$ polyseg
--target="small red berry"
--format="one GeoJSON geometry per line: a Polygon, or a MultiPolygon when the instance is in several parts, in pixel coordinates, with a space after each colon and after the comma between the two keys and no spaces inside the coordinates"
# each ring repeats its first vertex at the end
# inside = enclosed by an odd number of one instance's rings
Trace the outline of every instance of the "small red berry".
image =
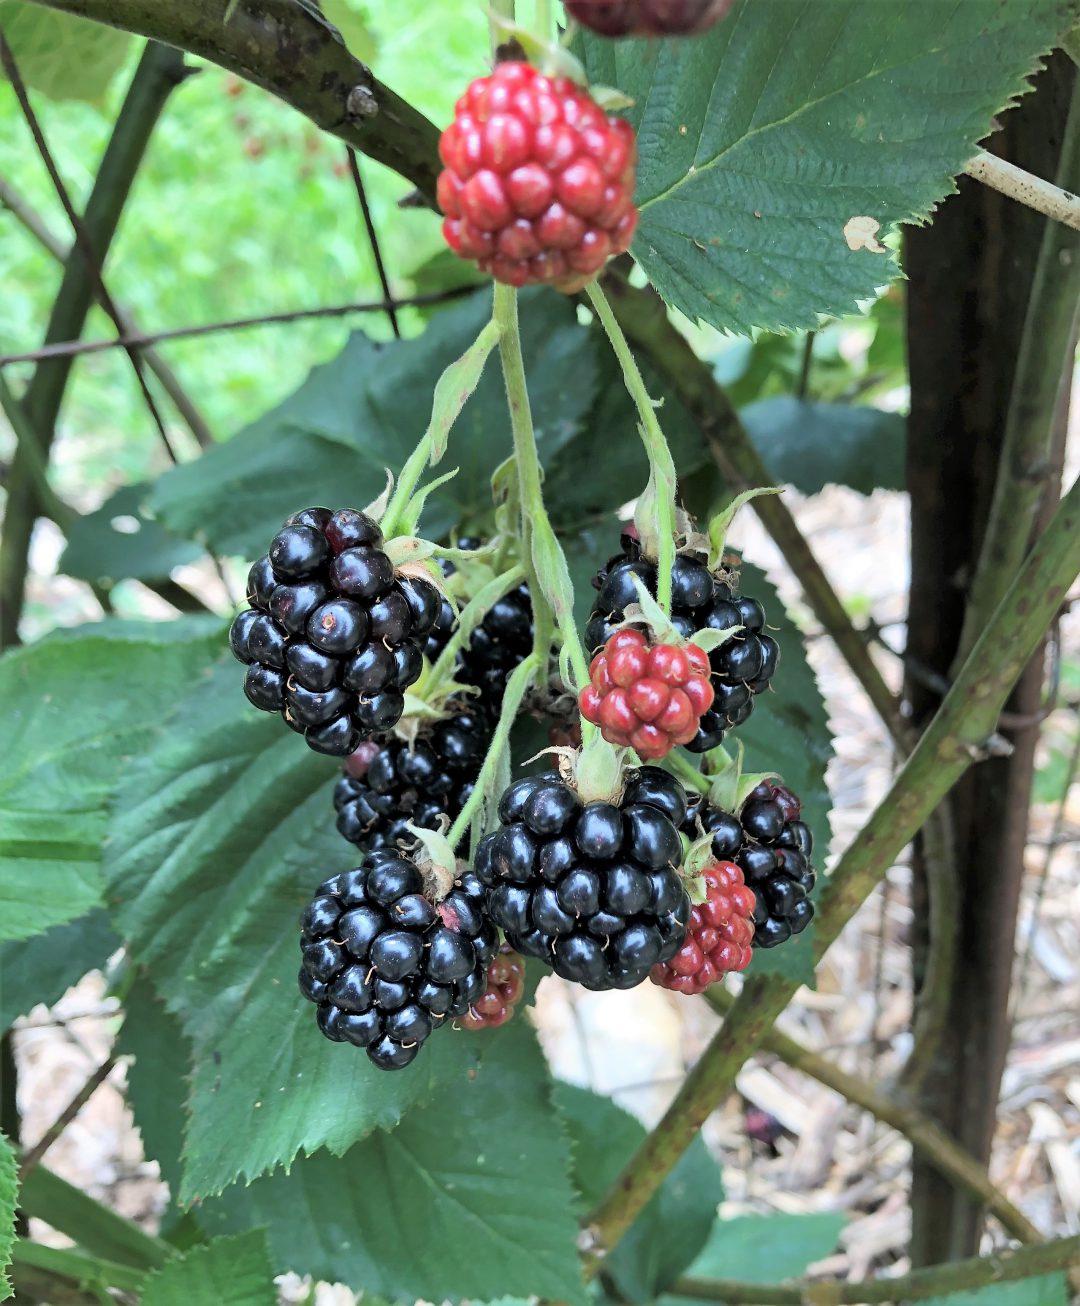
{"type": "Polygon", "coordinates": [[[486,991],[473,1005],[461,1021],[462,1027],[472,1030],[496,1028],[510,1021],[524,993],[525,983],[525,964],[521,956],[510,948],[508,944],[504,944],[488,966],[486,991]]]}
{"type": "Polygon", "coordinates": [[[515,286],[544,281],[570,293],[581,288],[597,274],[610,257],[628,250],[638,219],[633,202],[637,145],[632,127],[624,120],[606,115],[585,90],[565,77],[548,77],[526,63],[511,61],[499,64],[490,76],[475,80],[457,102],[454,119],[442,134],[439,150],[444,169],[437,182],[437,201],[445,217],[443,232],[449,247],[461,257],[473,260],[496,280],[515,286]]]}
{"type": "Polygon", "coordinates": [[[704,32],[720,20],[733,6],[735,0],[564,0],[568,13],[584,26],[604,36],[647,35],[684,35],[704,32]]]}
{"type": "Polygon", "coordinates": [[[734,862],[720,861],[709,865],[703,873],[707,900],[691,909],[686,942],[669,962],[654,967],[650,977],[658,986],[677,992],[695,994],[700,993],[726,973],[745,969],[751,960],[754,929],[752,917],[756,902],[754,893],[745,884],[741,869],[734,862]]]}
{"type": "Polygon", "coordinates": [[[697,733],[701,717],[712,705],[714,695],[709,676],[708,658],[704,658],[704,667],[694,646],[651,645],[642,630],[627,628],[614,633],[590,664],[590,683],[580,692],[579,705],[583,718],[600,726],[604,738],[617,746],[632,747],[644,760],[665,757],[675,746],[688,743],[697,733]]]}

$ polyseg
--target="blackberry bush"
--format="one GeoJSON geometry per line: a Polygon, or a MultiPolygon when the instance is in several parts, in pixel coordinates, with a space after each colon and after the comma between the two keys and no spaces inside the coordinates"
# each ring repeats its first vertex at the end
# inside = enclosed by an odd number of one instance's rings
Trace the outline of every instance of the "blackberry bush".
{"type": "Polygon", "coordinates": [[[622,801],[583,801],[573,787],[551,774],[517,781],[502,796],[499,806],[500,829],[480,841],[474,870],[487,889],[486,910],[515,950],[546,962],[560,976],[595,990],[633,987],[645,981],[652,967],[673,957],[685,939],[690,903],[678,871],[682,858],[682,844],[677,827],[686,817],[685,795],[680,784],[660,771],[640,782],[631,772],[622,801]]]}
{"type": "Polygon", "coordinates": [[[422,673],[424,641],[440,614],[440,596],[433,583],[397,573],[384,549],[380,526],[363,512],[315,507],[290,516],[264,556],[252,566],[248,580],[248,607],[234,619],[229,640],[235,656],[248,667],[243,689],[250,702],[261,711],[276,712],[318,752],[342,756],[350,755],[362,740],[393,728],[404,710],[404,692],[422,673]]]}
{"type": "Polygon", "coordinates": [[[380,1069],[395,1070],[409,1066],[430,1034],[452,1018],[463,1016],[487,989],[487,967],[498,946],[498,936],[482,912],[483,889],[475,875],[463,873],[442,901],[434,902],[424,893],[424,879],[416,863],[387,851],[371,852],[359,867],[323,880],[301,918],[299,989],[316,1006],[318,1027],[327,1038],[366,1049],[369,1059],[380,1069]]]}
{"type": "MultiPolygon", "coordinates": [[[[672,574],[672,625],[685,640],[699,631],[744,627],[709,654],[714,702],[701,717],[697,734],[685,744],[693,752],[705,752],[720,745],[728,731],[746,722],[753,710],[755,697],[769,688],[778,664],[780,651],[777,642],[765,632],[766,613],[759,601],[736,594],[726,578],[712,575],[705,564],[693,556],[682,554],[676,556],[672,574]]],[[[598,594],[586,631],[586,648],[594,653],[606,644],[624,618],[626,608],[639,602],[634,581],[636,577],[655,598],[657,588],[657,565],[642,555],[639,543],[632,535],[623,535],[623,551],[598,572],[593,582],[598,594]]]]}

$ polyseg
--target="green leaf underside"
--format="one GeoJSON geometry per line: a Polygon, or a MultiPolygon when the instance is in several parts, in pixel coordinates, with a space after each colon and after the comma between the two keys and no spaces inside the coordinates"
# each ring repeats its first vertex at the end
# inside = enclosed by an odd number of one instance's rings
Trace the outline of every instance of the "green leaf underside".
{"type": "MultiPolygon", "coordinates": [[[[821,876],[832,835],[829,818],[831,803],[826,782],[826,769],[834,752],[824,702],[798,630],[785,611],[775,589],[759,569],[744,563],[741,568],[740,593],[757,598],[766,609],[768,630],[781,644],[780,667],[770,690],[756,697],[753,715],[730,737],[729,746],[740,740],[745,748],[744,769],[749,772],[777,772],[802,801],[802,816],[814,835],[814,864],[821,876]]],[[[774,950],[756,949],[748,974],[776,974],[813,985],[812,945],[813,923],[800,935],[774,950]]]]}
{"type": "Polygon", "coordinates": [[[906,489],[905,460],[906,420],[903,415],[865,406],[822,403],[803,403],[791,397],[777,397],[749,405],[739,414],[775,481],[792,485],[803,494],[815,494],[829,484],[846,486],[867,495],[876,489],[899,490],[906,489]]]}
{"type": "MultiPolygon", "coordinates": [[[[255,558],[264,551],[283,520],[298,504],[326,502],[329,487],[349,486],[354,504],[331,503],[330,507],[359,506],[384,488],[386,468],[398,472],[429,423],[435,386],[441,374],[467,350],[491,316],[491,295],[486,290],[438,314],[418,339],[380,344],[356,333],[337,358],[315,370],[293,395],[240,433],[193,462],[167,471],[152,491],[151,508],[165,526],[179,535],[193,538],[205,529],[214,552],[255,558]]],[[[573,302],[551,294],[526,294],[522,314],[523,342],[541,457],[551,459],[575,435],[593,398],[597,382],[596,341],[578,324],[573,302]]],[[[451,433],[445,466],[459,473],[430,499],[423,520],[423,535],[438,540],[460,523],[484,518],[491,510],[490,477],[510,447],[505,391],[497,368],[488,367],[451,433]]]]}
{"type": "Polygon", "coordinates": [[[0,1300],[5,1300],[12,1295],[10,1283],[6,1271],[10,1263],[15,1236],[15,1218],[18,1186],[17,1181],[17,1165],[14,1151],[6,1137],[0,1134],[0,1300]]]}
{"type": "MultiPolygon", "coordinates": [[[[604,1273],[614,1282],[621,1298],[636,1304],[648,1301],[685,1271],[704,1246],[723,1195],[720,1169],[698,1136],[613,1253],[604,1262],[604,1273]]],[[[557,1084],[554,1098],[572,1138],[574,1158],[573,1177],[585,1208],[591,1208],[601,1198],[645,1136],[645,1129],[635,1118],[604,1096],[567,1084],[557,1084]]]]}
{"type": "Polygon", "coordinates": [[[68,542],[58,566],[67,575],[94,582],[106,582],[127,578],[152,580],[168,577],[174,568],[198,560],[204,553],[198,545],[169,533],[157,522],[146,516],[142,508],[151,487],[144,483],[119,488],[98,510],[77,519],[68,534],[68,542]]]}
{"type": "Polygon", "coordinates": [[[111,792],[123,768],[143,747],[175,701],[205,666],[211,644],[221,638],[220,632],[208,641],[206,622],[147,623],[143,638],[110,630],[108,623],[86,628],[79,636],[53,640],[8,653],[0,662],[0,708],[5,724],[5,746],[0,762],[0,940],[23,940],[75,919],[102,904],[100,858],[111,792]]]}
{"type": "Polygon", "coordinates": [[[141,1306],[275,1306],[278,1300],[264,1231],[260,1229],[214,1240],[170,1259],[163,1267],[148,1276],[141,1291],[141,1306]]]}
{"type": "Polygon", "coordinates": [[[690,317],[736,333],[813,327],[821,315],[842,316],[897,274],[892,255],[848,247],[844,229],[854,217],[879,222],[879,238],[896,224],[924,218],[954,187],[953,179],[991,128],[994,114],[1025,88],[1025,80],[1077,11],[1070,0],[908,0],[887,10],[861,0],[741,0],[723,23],[694,41],[607,41],[587,33],[582,44],[590,81],[620,86],[636,103],[626,114],[638,130],[640,157],[637,196],[642,216],[632,251],[664,299],[690,317]]]}
{"type": "Polygon", "coordinates": [[[51,1006],[89,971],[103,967],[108,958],[121,946],[104,909],[97,908],[76,920],[58,925],[30,939],[0,944],[0,1029],[6,1029],[19,1017],[27,1014],[37,1005],[51,1006]]]}
{"type": "Polygon", "coordinates": [[[0,0],[0,21],[21,75],[28,86],[55,100],[81,100],[100,105],[111,82],[124,64],[133,41],[128,34],[98,23],[17,0],[0,0]]]}
{"type": "MultiPolygon", "coordinates": [[[[474,1074],[459,1061],[456,1075],[444,1077],[426,1105],[412,1108],[393,1132],[378,1131],[352,1148],[339,1163],[325,1152],[297,1160],[291,1172],[260,1179],[246,1189],[235,1187],[197,1209],[199,1223],[211,1231],[266,1225],[276,1267],[349,1283],[391,1301],[491,1299],[508,1292],[579,1303],[585,1298],[575,1244],[580,1207],[569,1180],[569,1145],[551,1104],[543,1059],[528,1021],[519,1017],[510,1026],[469,1037],[453,1029],[434,1035],[422,1054],[426,1060],[458,1041],[482,1048],[474,1074]],[[415,1225],[417,1236],[403,1237],[403,1230],[415,1225]]],[[[358,1106],[355,1097],[332,1104],[339,1115],[358,1106]]],[[[334,1048],[347,1058],[364,1056],[352,1048],[334,1048]]]]}

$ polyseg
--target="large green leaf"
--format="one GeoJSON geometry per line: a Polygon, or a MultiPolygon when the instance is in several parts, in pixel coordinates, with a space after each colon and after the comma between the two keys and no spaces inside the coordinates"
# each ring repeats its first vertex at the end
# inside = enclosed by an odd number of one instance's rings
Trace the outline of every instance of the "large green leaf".
{"type": "Polygon", "coordinates": [[[936,1297],[925,1302],[923,1306],[1069,1306],[1069,1293],[1067,1279],[1063,1273],[1009,1283],[989,1285],[983,1288],[936,1297]]]}
{"type": "Polygon", "coordinates": [[[129,35],[107,26],[19,0],[0,0],[0,25],[15,57],[20,74],[29,86],[56,100],[82,100],[100,104],[111,81],[124,64],[133,41],[129,35]]]}
{"type": "Polygon", "coordinates": [[[351,53],[358,59],[370,65],[374,62],[378,51],[377,43],[361,4],[356,0],[322,0],[321,7],[323,13],[337,28],[351,53]]]}
{"type": "MultiPolygon", "coordinates": [[[[335,360],[319,368],[285,402],[222,445],[164,475],[153,492],[150,506],[167,527],[185,537],[204,536],[216,553],[254,556],[264,550],[285,516],[308,503],[323,502],[333,486],[359,508],[384,489],[386,468],[397,474],[428,425],[436,381],[446,367],[464,353],[491,315],[490,294],[484,291],[437,315],[419,339],[379,344],[357,333],[335,360]]],[[[525,295],[522,307],[523,341],[539,447],[544,458],[550,458],[572,438],[591,402],[597,378],[593,338],[577,322],[573,302],[548,292],[525,295]]],[[[458,523],[483,517],[491,510],[490,476],[512,450],[503,381],[493,360],[451,434],[445,468],[459,473],[431,499],[422,526],[425,534],[439,538],[458,523]]]]}
{"type": "Polygon", "coordinates": [[[17,1167],[14,1151],[7,1139],[0,1134],[0,1300],[4,1300],[13,1295],[6,1271],[10,1263],[15,1234],[15,1219],[17,1196],[17,1167]]]}
{"type": "Polygon", "coordinates": [[[886,7],[860,0],[741,0],[722,24],[696,40],[613,42],[586,34],[583,54],[592,80],[617,86],[635,100],[627,115],[638,129],[640,156],[637,197],[642,217],[632,251],[665,299],[694,319],[744,334],[755,328],[814,327],[820,314],[844,315],[897,273],[891,255],[856,238],[860,229],[883,237],[895,224],[923,218],[955,186],[952,180],[992,126],[994,114],[1023,89],[1027,77],[1077,12],[1072,0],[912,0],[886,7]]]}
{"type": "Polygon", "coordinates": [[[740,416],[777,483],[789,483],[804,494],[815,494],[828,484],[844,485],[867,495],[877,489],[902,490],[906,488],[905,463],[906,419],[901,415],[866,406],[822,403],[802,403],[791,397],[776,397],[746,406],[740,416]]]}
{"type": "Polygon", "coordinates": [[[161,1268],[148,1276],[141,1290],[141,1306],[276,1306],[277,1298],[264,1230],[255,1230],[232,1237],[223,1237],[172,1258],[161,1268]]]}
{"type": "Polygon", "coordinates": [[[175,567],[197,560],[204,552],[198,545],[173,535],[144,513],[144,503],[150,487],[140,484],[121,487],[96,511],[76,519],[68,534],[68,542],[58,566],[65,574],[88,581],[104,583],[124,578],[157,579],[168,577],[175,567]]]}
{"type": "MultiPolygon", "coordinates": [[[[618,1289],[620,1299],[636,1303],[651,1301],[685,1270],[701,1250],[714,1223],[723,1192],[720,1169],[698,1136],[614,1251],[604,1262],[604,1273],[618,1289]]],[[[556,1087],[555,1101],[567,1124],[573,1143],[575,1184],[587,1210],[600,1199],[646,1135],[641,1123],[610,1099],[581,1088],[561,1084],[556,1087]]]]}
{"type": "MultiPolygon", "coordinates": [[[[745,768],[752,772],[777,772],[802,801],[803,817],[813,832],[815,843],[814,863],[821,873],[831,837],[829,814],[831,806],[825,773],[833,751],[825,705],[813,671],[808,662],[801,634],[786,612],[774,588],[759,569],[744,563],[741,569],[741,593],[760,599],[766,609],[768,626],[782,648],[779,668],[770,691],[757,697],[753,714],[726,742],[730,749],[738,740],[745,746],[745,768]]],[[[806,984],[813,984],[812,945],[813,923],[802,934],[777,949],[755,951],[750,974],[779,974],[806,984]]]]}
{"type": "Polygon", "coordinates": [[[136,638],[130,625],[114,631],[107,622],[83,629],[79,637],[69,636],[8,653],[0,662],[0,712],[5,724],[5,746],[0,762],[0,940],[22,940],[79,917],[101,904],[100,858],[109,802],[117,778],[207,662],[210,647],[222,637],[217,623],[179,621],[145,625],[136,638]]]}
{"type": "Polygon", "coordinates": [[[108,958],[121,946],[104,909],[95,909],[79,919],[55,926],[44,933],[23,941],[0,943],[0,1030],[6,1029],[19,1017],[26,1014],[37,1004],[52,1005],[88,971],[103,967],[108,958]]]}
{"type": "MultiPolygon", "coordinates": [[[[267,1225],[275,1267],[344,1282],[392,1301],[489,1300],[507,1292],[578,1303],[584,1295],[576,1246],[578,1203],[569,1178],[569,1145],[550,1100],[543,1059],[528,1021],[520,1018],[502,1030],[476,1035],[485,1052],[475,1072],[460,1065],[457,1075],[444,1079],[428,1105],[410,1110],[393,1132],[377,1131],[337,1160],[323,1152],[297,1161],[291,1173],[260,1179],[246,1189],[235,1187],[200,1208],[197,1218],[210,1231],[267,1225]]],[[[462,1033],[451,1031],[434,1037],[424,1056],[457,1041],[468,1041],[462,1033]]],[[[346,1116],[362,1106],[355,1098],[344,1097],[324,1108],[346,1116]]]]}

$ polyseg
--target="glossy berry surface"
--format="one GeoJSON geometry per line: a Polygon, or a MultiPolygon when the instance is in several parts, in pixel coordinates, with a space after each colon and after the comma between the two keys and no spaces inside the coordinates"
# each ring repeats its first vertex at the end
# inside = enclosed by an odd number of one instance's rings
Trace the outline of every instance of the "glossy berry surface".
{"type": "Polygon", "coordinates": [[[583,89],[565,77],[548,77],[524,61],[499,63],[491,75],[475,80],[457,102],[454,119],[441,136],[439,151],[444,167],[437,184],[438,203],[445,216],[443,233],[453,253],[472,261],[498,281],[518,287],[531,283],[549,283],[565,290],[577,290],[595,276],[609,258],[629,249],[638,218],[633,201],[637,142],[627,121],[607,115],[583,89]]]}
{"type": "Polygon", "coordinates": [[[717,23],[733,6],[735,0],[564,0],[568,14],[584,26],[601,35],[612,37],[689,35],[702,33],[717,23]]]}
{"type": "Polygon", "coordinates": [[[693,645],[651,644],[641,630],[625,629],[614,633],[590,664],[590,683],[580,693],[579,706],[585,719],[599,726],[604,738],[615,745],[634,748],[644,760],[665,757],[674,747],[691,742],[698,734],[702,715],[711,708],[715,696],[710,681],[711,668],[707,654],[693,645]]]}
{"type": "Polygon", "coordinates": [[[525,990],[525,963],[522,957],[505,943],[488,965],[486,990],[474,1003],[461,1021],[462,1027],[473,1030],[497,1028],[505,1024],[512,1018],[525,990]]]}
{"type": "Polygon", "coordinates": [[[751,960],[754,925],[752,917],[756,904],[755,894],[745,885],[743,873],[734,862],[723,861],[710,864],[702,873],[706,896],[705,902],[692,906],[687,936],[682,946],[669,961],[654,968],[650,977],[660,987],[686,994],[699,994],[727,973],[744,970],[751,960]]]}
{"type": "Polygon", "coordinates": [[[810,829],[801,819],[800,801],[789,789],[771,782],[763,782],[750,794],[738,815],[727,813],[698,796],[692,797],[683,831],[692,838],[698,837],[699,826],[712,836],[712,852],[717,859],[736,862],[755,897],[753,947],[774,948],[803,931],[815,915],[811,895],[817,879],[811,860],[814,844],[810,829]]]}
{"type": "Polygon", "coordinates": [[[387,853],[373,853],[359,867],[323,880],[301,918],[299,987],[303,996],[315,1004],[318,1028],[329,1039],[363,1048],[374,1065],[387,1070],[401,1069],[412,1062],[431,1033],[454,1018],[464,1016],[486,990],[488,965],[498,948],[498,934],[480,912],[483,888],[471,872],[460,876],[444,900],[435,905],[424,896],[422,874],[412,861],[387,853]]]}
{"type": "MultiPolygon", "coordinates": [[[[777,642],[765,632],[766,615],[762,605],[752,598],[736,595],[725,579],[713,576],[703,562],[690,555],[677,555],[672,575],[672,624],[685,640],[701,630],[743,628],[708,654],[714,700],[701,716],[698,731],[685,745],[693,752],[705,752],[719,745],[729,731],[744,723],[753,711],[755,697],[769,689],[781,655],[777,642]]],[[[626,607],[637,602],[635,576],[655,598],[657,590],[657,564],[643,557],[637,539],[629,532],[623,536],[623,552],[611,559],[592,581],[598,593],[586,631],[587,650],[594,653],[604,647],[622,621],[626,607]]]]}
{"type": "MultiPolygon", "coordinates": [[[[551,774],[519,781],[504,792],[499,805],[500,829],[480,841],[474,871],[486,887],[486,911],[516,951],[542,960],[559,975],[595,990],[633,987],[643,982],[655,964],[671,959],[685,939],[690,903],[678,871],[683,849],[675,822],[660,805],[631,799],[634,774],[630,772],[628,788],[619,802],[583,802],[571,787],[551,774]]],[[[681,786],[673,779],[667,797],[680,821],[686,816],[681,786]]]]}
{"type": "Polygon", "coordinates": [[[425,730],[414,741],[390,740],[367,755],[352,755],[333,792],[338,829],[344,838],[367,853],[382,849],[405,849],[415,844],[415,838],[405,827],[410,824],[435,831],[444,816],[453,822],[471,795],[493,733],[492,720],[469,701],[452,700],[448,708],[457,713],[425,730]]]}
{"type": "Polygon", "coordinates": [[[362,741],[392,728],[403,714],[405,690],[421,675],[423,645],[439,616],[440,598],[437,587],[420,578],[398,576],[383,548],[380,526],[363,512],[315,507],[292,515],[248,573],[248,607],[235,618],[230,634],[231,651],[248,667],[244,688],[249,701],[262,711],[276,712],[318,752],[343,756],[351,755],[362,741]]]}

